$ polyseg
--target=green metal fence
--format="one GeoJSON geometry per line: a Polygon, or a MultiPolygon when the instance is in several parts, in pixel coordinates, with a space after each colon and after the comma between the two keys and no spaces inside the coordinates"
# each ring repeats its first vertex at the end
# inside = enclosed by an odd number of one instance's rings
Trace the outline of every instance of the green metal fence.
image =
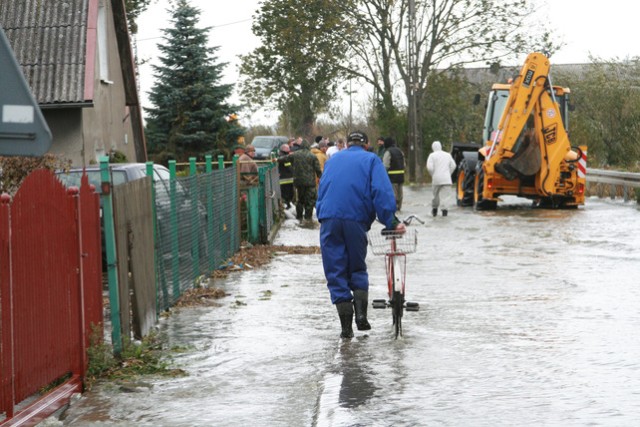
{"type": "Polygon", "coordinates": [[[260,237],[261,243],[267,243],[278,218],[280,212],[281,202],[281,196],[279,182],[279,174],[276,162],[269,165],[259,168],[259,177],[260,207],[259,211],[260,237]]]}
{"type": "MultiPolygon", "coordinates": [[[[178,177],[176,161],[170,161],[168,174],[164,168],[158,171],[150,161],[146,165],[146,174],[153,177],[153,213],[148,213],[147,221],[153,221],[155,250],[154,255],[156,270],[156,314],[173,306],[184,292],[194,287],[199,278],[207,277],[216,269],[224,265],[240,248],[242,229],[250,243],[268,243],[272,238],[282,211],[278,171],[275,163],[261,164],[258,171],[258,183],[240,188],[240,175],[235,157],[230,168],[225,168],[223,158],[219,155],[217,164],[213,164],[210,155],[204,165],[196,165],[195,159],[190,159],[188,175],[178,177]]],[[[104,227],[112,327],[113,331],[120,331],[118,287],[115,236],[113,225],[113,213],[110,192],[102,193],[104,227]]],[[[110,188],[112,184],[107,157],[101,159],[101,188],[110,188]]],[[[122,336],[112,336],[115,353],[121,352],[122,336]]],[[[131,230],[133,236],[138,235],[139,230],[131,230]]],[[[143,318],[149,313],[138,313],[143,318]]]]}
{"type": "Polygon", "coordinates": [[[215,165],[209,155],[204,165],[196,165],[195,159],[190,159],[187,176],[178,176],[176,161],[169,161],[169,178],[158,179],[151,163],[147,163],[147,174],[154,176],[153,195],[154,202],[155,256],[157,283],[157,312],[171,308],[186,290],[192,289],[200,278],[207,277],[216,269],[220,267],[240,249],[241,233],[251,244],[269,243],[281,213],[280,193],[278,169],[274,163],[260,164],[258,171],[258,182],[254,185],[240,188],[240,175],[234,159],[233,167],[225,168],[221,156],[215,165]],[[246,202],[240,204],[241,191],[246,202]]]}
{"type": "Polygon", "coordinates": [[[192,288],[199,277],[208,275],[236,252],[240,246],[237,202],[239,197],[236,168],[213,170],[209,159],[204,173],[197,173],[194,160],[188,177],[177,177],[175,162],[169,162],[171,177],[168,183],[160,181],[155,183],[156,227],[156,254],[158,285],[158,310],[165,310],[174,304],[184,291],[192,288]]]}

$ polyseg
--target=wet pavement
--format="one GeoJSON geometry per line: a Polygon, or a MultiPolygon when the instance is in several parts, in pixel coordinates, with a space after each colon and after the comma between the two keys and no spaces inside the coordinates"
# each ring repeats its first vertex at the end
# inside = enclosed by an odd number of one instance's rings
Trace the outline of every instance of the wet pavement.
{"type": "MultiPolygon", "coordinates": [[[[189,374],[180,378],[144,378],[145,385],[127,393],[113,383],[100,383],[68,409],[63,425],[174,426],[461,426],[528,425],[532,426],[637,425],[640,419],[640,284],[640,210],[635,204],[589,198],[585,207],[574,211],[532,210],[524,199],[504,198],[510,205],[491,212],[475,212],[468,208],[452,208],[448,217],[430,217],[430,187],[405,187],[404,215],[419,214],[427,224],[415,226],[419,233],[418,251],[408,256],[407,299],[421,303],[421,311],[404,314],[404,337],[393,339],[390,310],[369,310],[372,331],[358,332],[353,340],[339,340],[339,321],[326,289],[320,255],[279,255],[267,266],[257,270],[234,273],[213,285],[224,288],[229,295],[216,307],[181,308],[159,323],[160,330],[168,336],[168,346],[186,349],[173,355],[175,365],[189,374]]],[[[284,223],[275,243],[286,245],[319,245],[318,226],[301,227],[291,218],[284,223]]],[[[369,255],[370,299],[386,297],[384,257],[369,255]]]]}

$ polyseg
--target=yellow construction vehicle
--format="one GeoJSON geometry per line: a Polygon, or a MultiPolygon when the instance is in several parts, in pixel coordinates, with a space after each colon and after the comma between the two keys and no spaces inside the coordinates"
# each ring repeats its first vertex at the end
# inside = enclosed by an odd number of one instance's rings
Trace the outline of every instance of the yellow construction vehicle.
{"type": "Polygon", "coordinates": [[[536,207],[567,208],[583,205],[586,181],[587,146],[572,147],[567,134],[570,89],[551,85],[549,60],[544,54],[536,52],[528,56],[518,76],[509,84],[494,84],[488,100],[484,130],[485,145],[476,152],[463,152],[458,166],[457,187],[457,201],[460,206],[472,205],[478,210],[495,209],[501,195],[514,195],[534,200],[536,207]]]}

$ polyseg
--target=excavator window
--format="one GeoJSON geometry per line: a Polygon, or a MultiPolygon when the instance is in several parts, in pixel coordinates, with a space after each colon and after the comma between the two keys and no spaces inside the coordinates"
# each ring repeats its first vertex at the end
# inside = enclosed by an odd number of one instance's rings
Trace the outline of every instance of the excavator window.
{"type": "Polygon", "coordinates": [[[490,92],[488,99],[488,103],[483,132],[483,140],[486,141],[490,140],[494,132],[497,128],[503,111],[506,105],[509,95],[508,87],[503,89],[495,89],[490,92]]]}

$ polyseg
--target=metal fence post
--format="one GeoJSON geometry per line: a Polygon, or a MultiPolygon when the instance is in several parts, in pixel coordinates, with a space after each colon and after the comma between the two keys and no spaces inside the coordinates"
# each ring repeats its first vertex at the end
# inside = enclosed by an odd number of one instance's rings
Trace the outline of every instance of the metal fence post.
{"type": "Polygon", "coordinates": [[[240,171],[238,165],[239,156],[237,154],[232,157],[232,165],[235,170],[235,181],[238,195],[237,199],[236,206],[237,211],[235,216],[238,220],[236,226],[236,236],[238,242],[242,241],[241,240],[242,232],[242,222],[241,218],[242,208],[242,201],[240,189],[240,171]]]}
{"type": "Polygon", "coordinates": [[[192,210],[191,215],[192,252],[193,276],[196,277],[200,275],[200,238],[198,207],[199,209],[199,190],[197,173],[196,160],[195,156],[189,158],[191,186],[192,184],[192,191],[190,191],[191,205],[190,204],[192,210]]]}
{"type": "Polygon", "coordinates": [[[176,187],[176,161],[171,159],[168,163],[170,172],[170,210],[171,250],[172,256],[171,263],[173,291],[174,300],[178,299],[180,295],[179,247],[179,239],[177,217],[177,204],[178,206],[176,187]]]}
{"type": "Polygon", "coordinates": [[[205,155],[206,167],[206,189],[207,195],[206,199],[207,217],[207,236],[208,260],[209,272],[213,271],[215,267],[215,260],[213,254],[214,228],[213,205],[213,186],[214,182],[213,177],[212,155],[205,155]]]}
{"type": "Polygon", "coordinates": [[[112,187],[111,178],[109,170],[109,158],[103,155],[100,159],[101,183],[102,191],[101,196],[103,208],[104,234],[107,271],[112,329],[112,341],[114,353],[118,355],[122,353],[122,337],[121,330],[117,263],[116,252],[115,232],[113,212],[112,196],[111,191],[112,187]]]}

